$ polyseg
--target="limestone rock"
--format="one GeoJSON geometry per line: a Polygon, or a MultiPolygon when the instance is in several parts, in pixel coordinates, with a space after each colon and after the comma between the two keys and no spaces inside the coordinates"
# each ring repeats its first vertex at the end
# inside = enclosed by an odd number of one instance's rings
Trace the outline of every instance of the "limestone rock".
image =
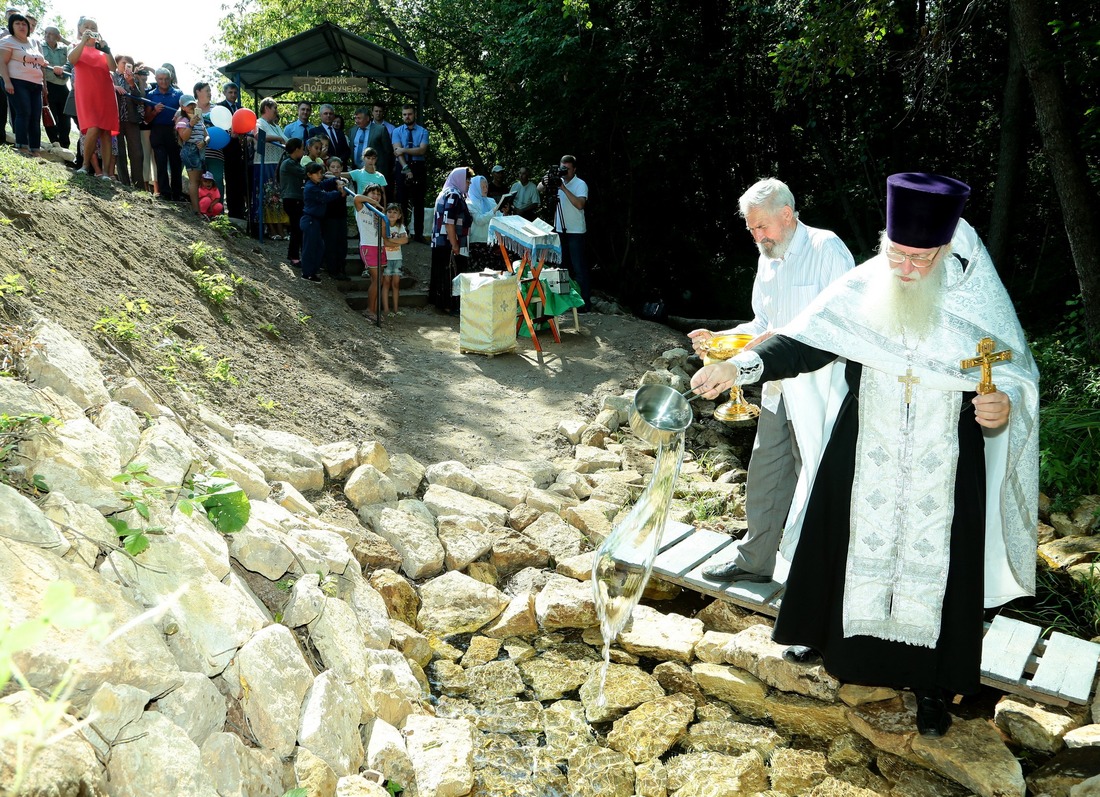
{"type": "Polygon", "coordinates": [[[580,698],[585,708],[586,716],[589,722],[596,723],[616,719],[645,702],[663,697],[664,693],[656,679],[638,667],[612,663],[607,668],[606,681],[603,686],[604,703],[600,705],[601,667],[594,668],[588,679],[580,688],[580,698]]]}
{"type": "Polygon", "coordinates": [[[543,513],[552,513],[559,516],[566,508],[577,505],[579,502],[573,496],[538,488],[531,488],[527,493],[524,502],[529,506],[543,513]]]}
{"type": "Polygon", "coordinates": [[[0,482],[0,537],[5,537],[42,548],[50,551],[59,557],[64,556],[71,546],[68,540],[50,521],[40,508],[18,491],[6,484],[0,482]]]}
{"type": "Polygon", "coordinates": [[[357,509],[376,504],[392,503],[398,501],[398,492],[396,486],[389,477],[373,465],[369,464],[363,464],[354,469],[344,485],[344,493],[357,509]]]}
{"type": "MultiPolygon", "coordinates": [[[[902,757],[908,756],[917,733],[915,723],[915,701],[911,700],[907,706],[902,696],[890,700],[874,702],[849,709],[848,714],[849,723],[854,730],[878,748],[902,757]]],[[[953,727],[959,723],[955,719],[953,727]]]]}
{"type": "Polygon", "coordinates": [[[559,487],[566,487],[571,495],[581,501],[588,499],[592,493],[592,487],[584,476],[574,471],[562,471],[557,476],[554,483],[550,488],[559,487]]]}
{"type": "Polygon", "coordinates": [[[501,575],[511,574],[524,568],[543,568],[549,563],[549,551],[540,545],[537,540],[525,531],[510,530],[497,536],[492,544],[490,561],[501,575]]]}
{"type": "Polygon", "coordinates": [[[659,759],[642,763],[635,766],[635,794],[639,797],[667,797],[668,789],[668,780],[667,771],[663,763],[659,759]]]}
{"type": "Polygon", "coordinates": [[[534,539],[540,548],[546,549],[554,562],[578,555],[588,547],[587,542],[581,532],[563,520],[557,515],[547,511],[525,529],[525,533],[534,539]]]}
{"type": "Polygon", "coordinates": [[[497,617],[509,603],[507,596],[496,588],[477,581],[457,571],[450,571],[424,584],[421,588],[421,608],[418,614],[418,626],[423,632],[444,635],[477,631],[497,617]]]}
{"type": "Polygon", "coordinates": [[[482,665],[472,667],[467,670],[469,689],[468,697],[474,702],[480,705],[498,704],[512,701],[524,691],[525,685],[516,664],[510,661],[493,661],[482,665]]]}
{"type": "MultiPolygon", "coordinates": [[[[911,744],[912,753],[928,767],[985,797],[1008,795],[1024,795],[1025,785],[1020,764],[1004,744],[1000,736],[987,720],[961,720],[956,718],[948,734],[939,739],[916,735],[911,744]]],[[[1100,755],[1094,759],[1095,765],[1100,765],[1100,755]]]]}
{"type": "Polygon", "coordinates": [[[50,320],[40,320],[30,331],[35,344],[27,348],[23,364],[28,380],[40,388],[48,387],[75,402],[83,409],[106,403],[110,399],[104,381],[103,375],[97,362],[83,344],[60,325],[50,320]]]}
{"type": "Polygon", "coordinates": [[[221,731],[226,722],[227,710],[225,698],[208,678],[199,673],[182,672],[183,683],[176,689],[157,700],[156,708],[186,732],[188,736],[196,745],[201,747],[208,737],[221,731]]]}
{"type": "Polygon", "coordinates": [[[531,635],[537,632],[538,626],[535,611],[534,595],[529,592],[524,592],[512,597],[508,605],[495,620],[483,627],[481,631],[485,636],[495,638],[519,637],[531,635]]]}
{"type": "Polygon", "coordinates": [[[481,465],[472,472],[475,482],[474,495],[496,503],[510,510],[523,502],[529,490],[535,487],[533,479],[525,474],[495,464],[481,465]]]}
{"type": "Polygon", "coordinates": [[[898,696],[898,691],[885,687],[874,687],[851,684],[843,684],[838,691],[838,696],[846,705],[853,707],[873,702],[892,699],[898,696]]]}
{"type": "Polygon", "coordinates": [[[473,785],[473,727],[468,721],[441,719],[423,716],[410,716],[404,729],[409,757],[415,769],[417,790],[420,797],[459,797],[468,793],[473,785]]]}
{"type": "Polygon", "coordinates": [[[680,693],[690,696],[697,707],[706,704],[706,698],[693,677],[690,669],[686,666],[677,662],[665,661],[655,666],[652,673],[667,694],[680,693]]]}
{"type": "Polygon", "coordinates": [[[1074,536],[1062,538],[1038,546],[1038,557],[1053,569],[1062,569],[1085,562],[1089,562],[1095,559],[1100,550],[1100,536],[1074,536]]]}
{"type": "Polygon", "coordinates": [[[703,752],[678,755],[666,761],[669,790],[680,797],[703,797],[709,795],[732,797],[766,791],[769,784],[763,758],[755,751],[735,757],[714,753],[703,752]]]}
{"type": "Polygon", "coordinates": [[[545,489],[553,483],[561,468],[549,460],[541,459],[523,461],[511,460],[504,460],[499,463],[502,467],[516,471],[529,477],[539,489],[545,489]]]}
{"type": "Polygon", "coordinates": [[[1066,733],[1064,740],[1065,745],[1070,748],[1087,747],[1100,747],[1100,724],[1093,724],[1080,727],[1066,733]]]}
{"type": "Polygon", "coordinates": [[[469,684],[466,670],[454,662],[444,659],[436,659],[428,665],[427,670],[430,680],[437,692],[450,697],[461,697],[467,695],[469,688],[469,684]]]}
{"type": "Polygon", "coordinates": [[[316,508],[297,490],[289,482],[279,481],[273,481],[270,486],[271,488],[270,499],[292,513],[317,518],[319,514],[316,508]]]}
{"type": "MultiPolygon", "coordinates": [[[[1030,792],[1034,794],[1067,795],[1072,788],[1077,788],[1078,792],[1091,790],[1093,786],[1083,787],[1083,782],[1094,777],[1100,770],[1100,748],[1092,747],[1064,749],[1027,777],[1027,785],[1030,792]]],[[[983,796],[989,792],[982,791],[983,796]]]]}
{"type": "Polygon", "coordinates": [[[777,692],[765,698],[765,706],[777,730],[786,735],[795,735],[827,741],[848,731],[850,726],[847,717],[847,710],[844,705],[837,703],[829,703],[800,695],[777,692]]]}
{"type": "Polygon", "coordinates": [[[157,485],[171,489],[178,488],[197,462],[203,458],[199,448],[186,434],[176,421],[168,418],[158,418],[142,432],[138,447],[131,462],[145,464],[147,474],[157,485]]]}
{"type": "Polygon", "coordinates": [[[313,683],[313,676],[292,634],[286,627],[277,624],[268,626],[255,634],[240,650],[237,657],[237,665],[242,696],[241,705],[252,732],[260,744],[281,756],[288,756],[294,750],[303,698],[313,683]]]}
{"type": "Polygon", "coordinates": [[[600,424],[594,422],[585,426],[580,438],[580,443],[586,446],[600,448],[604,448],[610,437],[610,430],[600,424]]]}
{"type": "MultiPolygon", "coordinates": [[[[246,569],[260,574],[272,581],[280,579],[294,563],[294,551],[286,545],[286,531],[270,508],[276,505],[253,501],[249,520],[245,527],[228,538],[230,556],[246,569]]],[[[285,512],[280,507],[276,507],[281,512],[285,512]]]]}
{"type": "Polygon", "coordinates": [[[1070,788],[1069,797],[1100,797],[1100,774],[1083,781],[1075,785],[1070,788]]]}
{"type": "Polygon", "coordinates": [[[231,447],[217,444],[206,440],[205,447],[211,464],[218,470],[223,472],[242,488],[251,501],[263,501],[270,495],[270,489],[265,474],[257,465],[231,447]]]}
{"type": "Polygon", "coordinates": [[[770,759],[774,752],[787,744],[786,740],[772,729],[756,725],[728,720],[707,720],[691,724],[680,744],[682,749],[689,752],[713,752],[734,756],[753,751],[757,752],[766,759],[770,759]]]}
{"type": "Polygon", "coordinates": [[[605,470],[621,470],[621,462],[619,456],[611,451],[581,444],[576,447],[574,469],[579,473],[590,473],[605,470]]]}
{"type": "Polygon", "coordinates": [[[461,665],[466,668],[476,667],[493,661],[498,657],[502,644],[500,639],[495,639],[481,635],[476,635],[471,639],[467,649],[461,660],[461,665]]]}
{"type": "Polygon", "coordinates": [[[687,695],[675,694],[661,697],[644,703],[614,722],[612,731],[608,734],[607,741],[610,747],[623,753],[637,764],[663,755],[686,733],[687,727],[694,716],[694,702],[687,695]]]}
{"type": "Polygon", "coordinates": [[[210,736],[203,744],[200,751],[203,770],[209,777],[218,794],[222,797],[248,797],[252,795],[279,794],[289,786],[284,780],[283,763],[270,751],[247,747],[235,734],[218,732],[210,736]]]}
{"type": "Polygon", "coordinates": [[[581,582],[553,574],[535,598],[535,614],[541,628],[548,630],[571,628],[587,628],[599,625],[591,583],[581,582]]]}
{"type": "Polygon", "coordinates": [[[408,755],[404,736],[397,728],[379,718],[375,718],[362,730],[365,741],[365,756],[364,765],[375,771],[384,773],[389,780],[402,785],[407,792],[416,793],[416,780],[415,769],[408,755]]]}
{"type": "Polygon", "coordinates": [[[594,733],[586,721],[583,706],[580,702],[572,700],[557,700],[544,710],[542,716],[547,752],[556,759],[563,760],[573,755],[580,749],[594,742],[594,733]]]}
{"type": "MultiPolygon", "coordinates": [[[[100,553],[118,544],[118,534],[100,513],[89,505],[70,501],[61,491],[51,491],[39,505],[41,512],[63,536],[67,535],[71,540],[69,549],[64,555],[68,562],[93,568],[100,553]],[[72,531],[62,530],[64,525],[79,532],[79,536],[72,531]]],[[[0,515],[14,510],[12,503],[0,499],[0,515]]],[[[8,521],[0,521],[0,529],[7,530],[13,528],[8,521]]],[[[52,549],[55,554],[60,549],[52,549]]]]}
{"type": "Polygon", "coordinates": [[[324,467],[321,453],[315,445],[304,437],[285,432],[265,429],[249,425],[234,426],[235,445],[242,454],[261,468],[268,480],[278,480],[287,481],[300,491],[321,490],[324,486],[324,467]]]}
{"type": "Polygon", "coordinates": [[[510,510],[509,513],[507,526],[518,531],[523,531],[536,520],[543,513],[525,504],[520,504],[510,510]]]}
{"type": "Polygon", "coordinates": [[[381,598],[389,617],[399,620],[412,626],[416,621],[416,617],[420,604],[420,600],[412,584],[392,570],[383,568],[376,570],[370,574],[369,583],[381,598]]]}
{"type": "Polygon", "coordinates": [[[73,502],[88,504],[106,514],[122,510],[127,506],[117,492],[118,485],[110,479],[119,472],[118,451],[113,440],[83,417],[78,417],[36,432],[19,446],[20,454],[26,458],[26,473],[41,475],[51,489],[61,492],[73,502]]]}
{"type": "Polygon", "coordinates": [[[734,635],[726,650],[725,661],[749,672],[764,682],[786,692],[794,692],[829,702],[835,702],[840,684],[836,679],[827,673],[822,665],[808,666],[787,662],[782,655],[787,646],[772,641],[770,628],[758,624],[734,635]]]}
{"type": "Polygon", "coordinates": [[[598,545],[612,532],[611,518],[615,515],[616,507],[601,501],[591,499],[574,507],[568,507],[563,511],[562,516],[565,520],[580,530],[593,545],[598,545]]]}
{"type": "Polygon", "coordinates": [[[129,406],[139,413],[147,415],[151,417],[170,416],[174,415],[168,408],[158,403],[157,399],[141,380],[135,377],[129,377],[119,386],[111,390],[111,395],[113,399],[129,406]]]}
{"type": "Polygon", "coordinates": [[[391,467],[391,459],[387,450],[382,444],[376,441],[365,441],[358,447],[357,457],[360,464],[369,464],[374,466],[380,471],[384,473],[388,473],[391,467]]]}
{"type": "Polygon", "coordinates": [[[826,768],[826,756],[821,752],[810,750],[780,749],[770,759],[769,775],[772,790],[791,795],[798,795],[810,790],[830,774],[826,768]]]}
{"type": "Polygon", "coordinates": [[[478,518],[455,516],[443,516],[438,519],[437,528],[438,538],[445,551],[445,566],[451,570],[463,570],[472,562],[486,555],[490,550],[495,539],[507,530],[501,526],[493,526],[478,518]]]}
{"type": "Polygon", "coordinates": [[[519,664],[524,680],[531,689],[536,699],[541,701],[558,700],[574,692],[591,677],[598,664],[594,654],[590,657],[574,658],[570,656],[563,650],[552,649],[519,664]]]}
{"type": "Polygon", "coordinates": [[[146,711],[136,720],[125,727],[120,734],[129,741],[113,746],[107,768],[112,797],[146,797],[150,795],[185,794],[203,797],[217,797],[217,793],[208,779],[205,768],[201,764],[199,748],[189,739],[184,731],[164,716],[156,712],[146,711]]]}
{"type": "Polygon", "coordinates": [[[568,774],[569,794],[574,797],[593,797],[597,795],[609,797],[630,797],[634,792],[634,767],[629,758],[621,753],[607,748],[594,745],[580,747],[568,760],[568,774]]]}
{"type": "Polygon", "coordinates": [[[403,498],[415,496],[418,492],[427,470],[412,456],[402,453],[398,453],[390,456],[390,467],[386,472],[398,491],[398,495],[403,498]]]}
{"type": "Polygon", "coordinates": [[[445,550],[437,535],[435,524],[427,521],[418,514],[388,507],[381,509],[374,527],[375,532],[392,545],[402,557],[402,570],[412,579],[432,576],[441,572],[444,566],[445,550]]]}
{"type": "Polygon", "coordinates": [[[995,723],[1022,747],[1046,753],[1055,753],[1063,747],[1063,737],[1070,731],[1080,726],[1080,721],[1070,712],[1049,707],[1012,696],[1005,696],[998,703],[995,710],[995,723]]]}
{"type": "MultiPolygon", "coordinates": [[[[338,480],[343,478],[361,464],[359,457],[359,447],[352,441],[344,440],[318,446],[317,449],[326,473],[330,479],[338,480]]],[[[386,468],[378,468],[384,471],[386,468]]]]}
{"type": "Polygon", "coordinates": [[[576,445],[580,440],[581,435],[587,425],[583,420],[577,419],[566,419],[558,423],[557,432],[568,440],[572,444],[576,445]]]}
{"type": "Polygon", "coordinates": [[[389,792],[375,781],[368,779],[362,775],[357,774],[341,777],[337,782],[335,797],[388,797],[389,792]]]}
{"type": "Polygon", "coordinates": [[[470,495],[474,495],[477,491],[478,481],[472,470],[460,461],[451,460],[433,464],[427,467],[425,475],[429,485],[437,485],[470,495]]]}
{"type": "Polygon", "coordinates": [[[646,605],[639,605],[634,609],[630,621],[618,638],[618,644],[629,653],[662,661],[679,661],[686,664],[692,662],[695,645],[703,636],[703,623],[695,619],[689,619],[677,614],[664,614],[646,605]]]}
{"type": "MultiPolygon", "coordinates": [[[[128,684],[153,695],[169,691],[180,683],[180,672],[162,637],[150,623],[141,623],[108,644],[93,644],[83,630],[52,627],[42,641],[17,653],[13,658],[32,686],[49,694],[65,675],[72,661],[80,661],[71,683],[74,691],[70,700],[78,707],[83,708],[102,683],[128,684]]],[[[12,626],[42,615],[42,602],[49,584],[54,581],[72,582],[76,595],[89,599],[99,610],[112,616],[116,628],[138,616],[138,610],[117,587],[86,567],[70,564],[50,553],[22,543],[12,541],[0,546],[0,601],[12,626]]]]}
{"type": "MultiPolygon", "coordinates": [[[[20,794],[30,797],[40,795],[65,797],[72,795],[83,797],[107,797],[105,774],[90,741],[75,733],[42,747],[35,758],[33,766],[26,771],[20,794]]],[[[45,710],[43,704],[25,692],[18,692],[0,699],[0,711],[17,719],[28,718],[45,710]]],[[[17,757],[14,740],[0,741],[0,782],[6,790],[14,783],[17,757]]],[[[85,735],[94,738],[94,732],[85,735]]]]}
{"type": "Polygon", "coordinates": [[[700,661],[713,664],[725,663],[726,650],[733,642],[736,634],[707,630],[702,636],[695,646],[695,656],[700,661]]]}
{"type": "Polygon", "coordinates": [[[357,773],[364,757],[364,751],[359,732],[361,706],[356,695],[333,670],[327,670],[316,677],[303,702],[298,733],[298,744],[327,763],[338,776],[357,773]]]}
{"type": "Polygon", "coordinates": [[[704,693],[730,704],[739,713],[745,716],[759,719],[769,716],[764,702],[768,690],[766,685],[750,673],[737,668],[702,662],[692,665],[692,673],[697,683],[704,693]]]}
{"type": "Polygon", "coordinates": [[[458,515],[474,517],[490,524],[505,525],[508,519],[508,511],[498,504],[439,484],[431,484],[424,496],[424,502],[435,516],[458,515]]]}
{"type": "MultiPolygon", "coordinates": [[[[955,782],[950,781],[919,765],[885,752],[879,752],[875,759],[875,766],[888,783],[893,784],[889,793],[895,797],[965,797],[974,793],[955,782]]],[[[869,781],[854,777],[855,769],[850,767],[840,776],[867,789],[872,786],[869,781]]]]}
{"type": "Polygon", "coordinates": [[[93,694],[86,710],[93,730],[86,737],[104,757],[108,754],[110,746],[120,739],[119,733],[123,727],[139,718],[152,696],[146,691],[124,684],[103,683],[93,694]]]}
{"type": "Polygon", "coordinates": [[[831,776],[826,778],[819,784],[812,789],[805,793],[806,797],[878,797],[881,791],[858,786],[831,776]]]}
{"type": "Polygon", "coordinates": [[[164,616],[166,622],[174,622],[179,630],[168,637],[168,644],[174,655],[187,670],[200,671],[211,677],[222,671],[239,647],[267,622],[263,613],[237,590],[222,582],[211,573],[203,556],[181,541],[182,534],[151,535],[149,547],[142,555],[142,567],[119,552],[112,552],[100,569],[105,576],[123,582],[123,592],[131,596],[135,602],[149,608],[173,601],[164,616]]]}
{"type": "Polygon", "coordinates": [[[140,420],[135,412],[130,408],[118,402],[110,401],[102,407],[95,417],[95,425],[106,434],[108,438],[114,441],[119,457],[118,461],[120,468],[132,459],[137,449],[141,436],[142,429],[140,420]]]}
{"type": "MultiPolygon", "coordinates": [[[[286,536],[286,541],[298,556],[298,560],[305,560],[308,566],[317,561],[323,562],[321,572],[328,574],[343,574],[354,561],[352,554],[342,535],[325,527],[320,521],[314,521],[309,525],[307,519],[307,526],[290,530],[286,536]]],[[[310,567],[310,572],[318,572],[315,568],[310,567]]]]}

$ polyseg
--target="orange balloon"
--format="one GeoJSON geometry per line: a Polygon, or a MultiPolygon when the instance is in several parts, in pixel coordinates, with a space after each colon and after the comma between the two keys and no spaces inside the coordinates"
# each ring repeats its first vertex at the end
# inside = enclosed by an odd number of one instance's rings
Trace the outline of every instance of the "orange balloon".
{"type": "Polygon", "coordinates": [[[255,113],[251,110],[246,108],[241,108],[234,112],[232,120],[232,132],[239,134],[244,134],[251,133],[255,128],[257,118],[255,113]]]}

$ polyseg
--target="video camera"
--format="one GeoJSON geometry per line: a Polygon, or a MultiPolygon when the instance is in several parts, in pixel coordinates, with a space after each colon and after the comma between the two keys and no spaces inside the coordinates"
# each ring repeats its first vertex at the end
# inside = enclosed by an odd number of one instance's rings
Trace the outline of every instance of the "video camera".
{"type": "Polygon", "coordinates": [[[552,164],[548,169],[541,182],[545,185],[548,190],[555,193],[561,186],[563,177],[568,174],[568,170],[564,167],[557,164],[552,164]]]}

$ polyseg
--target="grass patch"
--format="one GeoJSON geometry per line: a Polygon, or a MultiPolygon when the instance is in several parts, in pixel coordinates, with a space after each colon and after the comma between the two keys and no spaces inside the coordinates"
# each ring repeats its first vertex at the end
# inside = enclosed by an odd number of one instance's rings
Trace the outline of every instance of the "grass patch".
{"type": "Polygon", "coordinates": [[[1056,571],[1040,566],[1036,574],[1036,593],[1034,597],[1016,599],[1005,607],[1004,613],[1042,627],[1044,637],[1055,631],[1064,633],[1087,640],[1100,635],[1100,565],[1093,565],[1091,578],[1076,579],[1063,571],[1056,571]]]}
{"type": "Polygon", "coordinates": [[[54,177],[52,171],[46,168],[43,161],[36,158],[25,158],[9,148],[0,148],[0,180],[9,185],[21,193],[45,200],[53,200],[69,192],[68,176],[54,177]]]}
{"type": "Polygon", "coordinates": [[[92,327],[94,331],[120,342],[132,343],[140,341],[144,333],[143,323],[152,310],[148,301],[144,299],[131,299],[121,294],[115,306],[102,308],[100,316],[92,327]]]}

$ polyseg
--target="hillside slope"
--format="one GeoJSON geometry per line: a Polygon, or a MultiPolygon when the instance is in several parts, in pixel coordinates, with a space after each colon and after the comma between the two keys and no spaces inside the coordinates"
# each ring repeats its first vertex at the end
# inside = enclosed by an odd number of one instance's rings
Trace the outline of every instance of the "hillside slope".
{"type": "MultiPolygon", "coordinates": [[[[317,285],[302,281],[285,261],[285,244],[238,237],[227,240],[182,205],[154,202],[149,196],[70,172],[58,164],[23,159],[0,148],[0,249],[4,254],[0,278],[8,280],[0,308],[0,323],[27,326],[39,315],[60,322],[100,357],[105,370],[120,379],[136,374],[175,407],[196,415],[201,404],[225,417],[298,432],[321,443],[342,438],[374,439],[428,461],[460,458],[474,465],[504,456],[551,456],[558,444],[553,428],[562,417],[594,415],[600,397],[633,387],[656,353],[684,342],[681,335],[661,326],[624,316],[585,315],[582,332],[566,331],[561,346],[547,339],[541,356],[522,338],[516,355],[486,358],[458,353],[458,319],[426,309],[411,310],[376,329],[348,307],[332,282],[317,285]],[[193,264],[207,264],[206,294],[192,276],[193,264]],[[211,297],[218,290],[228,294],[220,304],[211,297]]],[[[405,255],[413,270],[426,275],[428,247],[412,244],[405,255]]],[[[20,332],[8,329],[6,346],[19,346],[20,332]]]]}

